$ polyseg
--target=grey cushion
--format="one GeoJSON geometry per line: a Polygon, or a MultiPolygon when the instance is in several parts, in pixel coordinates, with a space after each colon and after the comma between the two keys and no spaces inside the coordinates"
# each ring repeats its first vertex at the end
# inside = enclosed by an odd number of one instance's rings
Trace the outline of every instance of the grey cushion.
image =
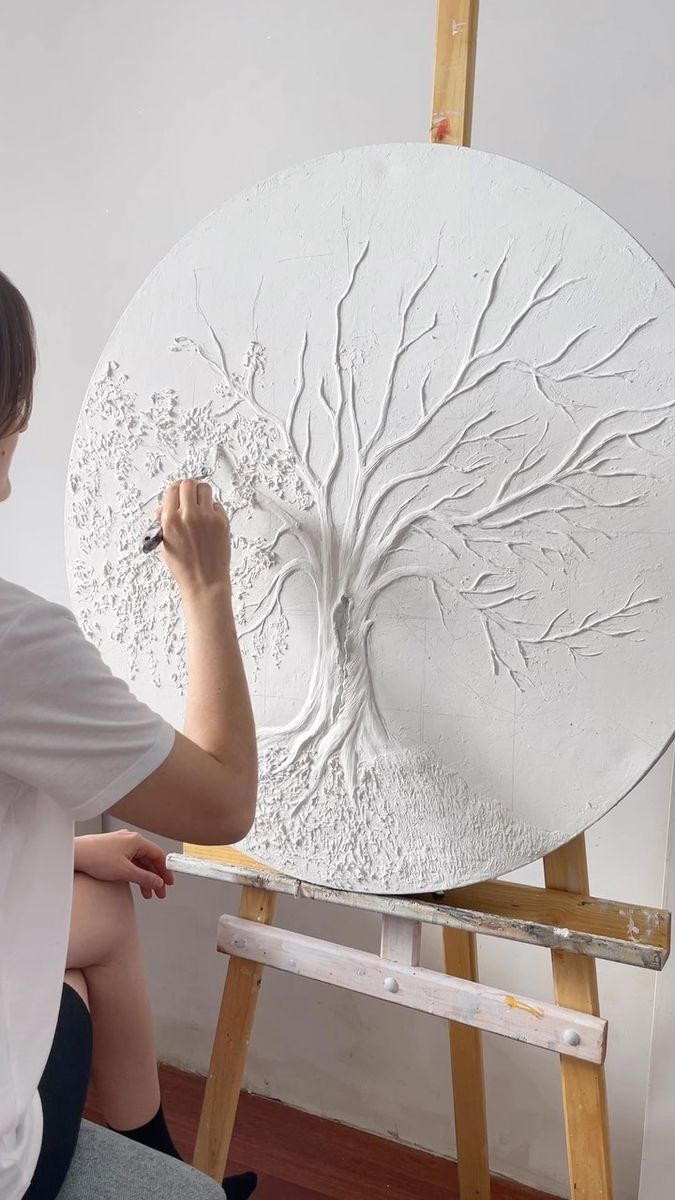
{"type": "Polygon", "coordinates": [[[186,1164],[135,1143],[102,1127],[83,1121],[74,1157],[68,1174],[59,1195],[59,1200],[224,1200],[222,1186],[186,1164]]]}

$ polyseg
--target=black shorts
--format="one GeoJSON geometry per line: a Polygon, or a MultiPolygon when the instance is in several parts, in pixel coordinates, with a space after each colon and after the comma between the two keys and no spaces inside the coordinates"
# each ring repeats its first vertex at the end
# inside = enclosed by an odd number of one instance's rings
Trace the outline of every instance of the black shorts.
{"type": "Polygon", "coordinates": [[[43,1116],[43,1133],[42,1144],[34,1175],[23,1200],[55,1200],[67,1174],[76,1146],[90,1078],[92,1047],[92,1028],[90,1015],[84,1001],[74,989],[64,983],[56,1030],[50,1054],[39,1087],[43,1116]]]}

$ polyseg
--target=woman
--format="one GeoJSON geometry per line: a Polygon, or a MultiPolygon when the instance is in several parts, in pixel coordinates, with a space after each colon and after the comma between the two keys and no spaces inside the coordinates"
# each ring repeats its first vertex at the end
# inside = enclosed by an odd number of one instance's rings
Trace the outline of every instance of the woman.
{"type": "MultiPolygon", "coordinates": [[[[243,1176],[220,1185],[179,1162],[161,1111],[151,1017],[128,881],[160,896],[171,881],[161,850],[138,835],[126,833],[74,840],[74,822],[108,813],[161,835],[208,844],[237,842],[253,822],[257,782],[255,729],[232,613],[229,573],[230,540],[227,518],[206,484],[187,480],[169,487],[162,504],[163,558],[181,592],[188,638],[188,690],[184,734],[178,733],[140,702],[109,672],[68,611],[0,578],[0,1200],[73,1200],[119,1198],[250,1196],[256,1179],[243,1176]],[[80,1122],[91,1065],[108,1130],[80,1122]]],[[[33,324],[25,300],[0,272],[0,502],[10,495],[9,469],[16,445],[30,417],[35,360],[33,324]]]]}

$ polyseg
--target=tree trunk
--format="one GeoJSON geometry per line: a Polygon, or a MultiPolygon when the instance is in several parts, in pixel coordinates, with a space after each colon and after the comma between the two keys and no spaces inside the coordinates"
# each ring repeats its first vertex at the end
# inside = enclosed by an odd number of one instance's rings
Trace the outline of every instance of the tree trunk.
{"type": "Polygon", "coordinates": [[[368,639],[372,622],[367,616],[363,605],[351,595],[342,594],[320,612],[316,655],[307,698],[299,714],[283,729],[263,731],[263,744],[286,739],[289,743],[285,769],[291,768],[307,753],[312,759],[311,786],[316,787],[330,758],[338,752],[348,788],[356,785],[359,757],[364,753],[375,753],[390,736],[377,706],[368,658],[368,639]]]}

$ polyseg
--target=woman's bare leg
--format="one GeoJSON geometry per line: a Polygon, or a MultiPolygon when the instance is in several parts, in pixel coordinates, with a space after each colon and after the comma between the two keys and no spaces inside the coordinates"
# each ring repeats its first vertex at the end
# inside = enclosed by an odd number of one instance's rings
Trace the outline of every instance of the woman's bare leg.
{"type": "Polygon", "coordinates": [[[116,1130],[130,1130],[142,1126],[154,1117],[160,1105],[160,1096],[153,1023],[131,891],[127,884],[102,882],[76,872],[67,965],[69,971],[80,972],[85,985],[93,1028],[93,1076],[100,1105],[107,1123],[116,1130]]]}

